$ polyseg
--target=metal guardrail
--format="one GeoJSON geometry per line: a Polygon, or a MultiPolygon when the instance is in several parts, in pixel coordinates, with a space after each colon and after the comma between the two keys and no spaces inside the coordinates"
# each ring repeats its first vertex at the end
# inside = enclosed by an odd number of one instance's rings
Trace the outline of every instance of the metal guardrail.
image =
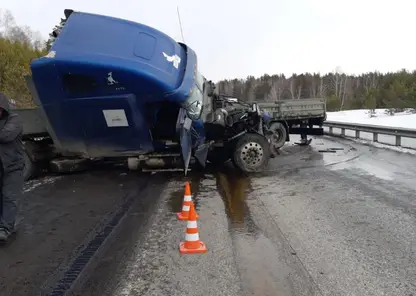
{"type": "Polygon", "coordinates": [[[328,135],[334,135],[333,128],[337,128],[341,129],[341,136],[345,137],[345,130],[351,130],[355,131],[355,138],[360,140],[360,132],[365,132],[373,134],[373,142],[378,142],[378,134],[395,136],[395,146],[401,146],[401,141],[402,137],[416,139],[416,130],[414,129],[403,128],[391,127],[385,127],[381,126],[360,124],[352,123],[344,123],[328,121],[325,121],[324,124],[325,127],[329,127],[328,135]]]}

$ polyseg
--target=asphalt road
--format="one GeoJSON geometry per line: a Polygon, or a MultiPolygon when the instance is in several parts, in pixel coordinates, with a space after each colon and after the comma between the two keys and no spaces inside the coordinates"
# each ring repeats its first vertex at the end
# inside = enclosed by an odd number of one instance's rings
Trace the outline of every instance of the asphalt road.
{"type": "Polygon", "coordinates": [[[22,213],[21,231],[14,241],[0,249],[0,295],[34,295],[41,290],[46,295],[62,295],[66,291],[70,291],[69,295],[265,295],[380,295],[405,296],[416,295],[416,156],[364,146],[350,141],[326,138],[315,138],[310,147],[302,147],[290,144],[283,149],[281,155],[273,159],[267,172],[249,177],[236,174],[229,166],[204,173],[193,173],[188,177],[163,173],[147,176],[119,171],[103,171],[60,177],[49,177],[27,184],[22,213]],[[190,181],[199,217],[198,224],[200,237],[207,245],[208,253],[199,255],[179,255],[178,244],[184,239],[186,222],[176,220],[175,213],[181,209],[184,181],[190,181]]]}

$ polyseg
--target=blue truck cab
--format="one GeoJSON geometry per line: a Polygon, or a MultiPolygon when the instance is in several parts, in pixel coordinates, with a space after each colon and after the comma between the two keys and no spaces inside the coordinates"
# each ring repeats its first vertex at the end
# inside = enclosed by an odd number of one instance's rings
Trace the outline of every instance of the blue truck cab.
{"type": "Polygon", "coordinates": [[[158,152],[168,149],[168,143],[176,141],[181,149],[185,163],[189,163],[190,153],[204,143],[205,137],[201,116],[205,78],[199,73],[196,54],[190,47],[182,43],[177,42],[167,35],[155,29],[139,23],[102,15],[65,10],[66,18],[61,29],[53,33],[56,38],[47,55],[31,62],[32,77],[39,101],[49,125],[53,130],[52,134],[55,145],[65,154],[72,155],[77,154],[87,158],[134,156],[158,152]]]}

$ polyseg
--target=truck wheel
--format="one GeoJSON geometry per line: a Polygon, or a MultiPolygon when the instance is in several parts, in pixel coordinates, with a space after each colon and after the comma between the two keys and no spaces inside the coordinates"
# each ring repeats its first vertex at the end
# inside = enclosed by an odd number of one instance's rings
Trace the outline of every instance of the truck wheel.
{"type": "Polygon", "coordinates": [[[269,130],[273,133],[269,136],[271,147],[276,150],[277,150],[284,146],[287,136],[287,131],[285,127],[282,123],[278,122],[275,122],[270,125],[269,130]]]}
{"type": "Polygon", "coordinates": [[[233,162],[236,167],[242,171],[247,173],[252,172],[258,172],[264,170],[267,165],[270,158],[270,146],[267,140],[262,135],[249,133],[244,135],[237,141],[233,154],[233,162]]]}

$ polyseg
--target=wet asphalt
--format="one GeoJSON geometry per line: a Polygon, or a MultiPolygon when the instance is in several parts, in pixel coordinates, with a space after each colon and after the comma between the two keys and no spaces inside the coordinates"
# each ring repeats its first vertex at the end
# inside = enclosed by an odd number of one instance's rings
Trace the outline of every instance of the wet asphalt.
{"type": "Polygon", "coordinates": [[[120,171],[99,172],[59,177],[53,182],[44,181],[27,185],[22,216],[27,216],[22,223],[25,230],[11,245],[0,250],[0,295],[34,295],[40,286],[53,285],[60,276],[59,265],[63,270],[77,256],[77,252],[98,225],[106,225],[109,215],[130,198],[131,202],[119,222],[84,268],[79,280],[72,284],[69,295],[293,295],[416,295],[416,156],[367,146],[346,140],[324,137],[314,139],[308,148],[288,143],[264,173],[247,176],[237,174],[230,166],[204,172],[193,172],[187,178],[177,174],[158,173],[146,176],[120,171]],[[177,220],[175,213],[181,210],[184,181],[190,181],[196,208],[200,217],[198,223],[200,237],[207,245],[208,253],[199,255],[179,255],[179,244],[185,237],[186,222],[177,220]],[[71,182],[76,183],[78,194],[74,194],[71,182]],[[49,226],[55,218],[57,227],[49,226]]]}

